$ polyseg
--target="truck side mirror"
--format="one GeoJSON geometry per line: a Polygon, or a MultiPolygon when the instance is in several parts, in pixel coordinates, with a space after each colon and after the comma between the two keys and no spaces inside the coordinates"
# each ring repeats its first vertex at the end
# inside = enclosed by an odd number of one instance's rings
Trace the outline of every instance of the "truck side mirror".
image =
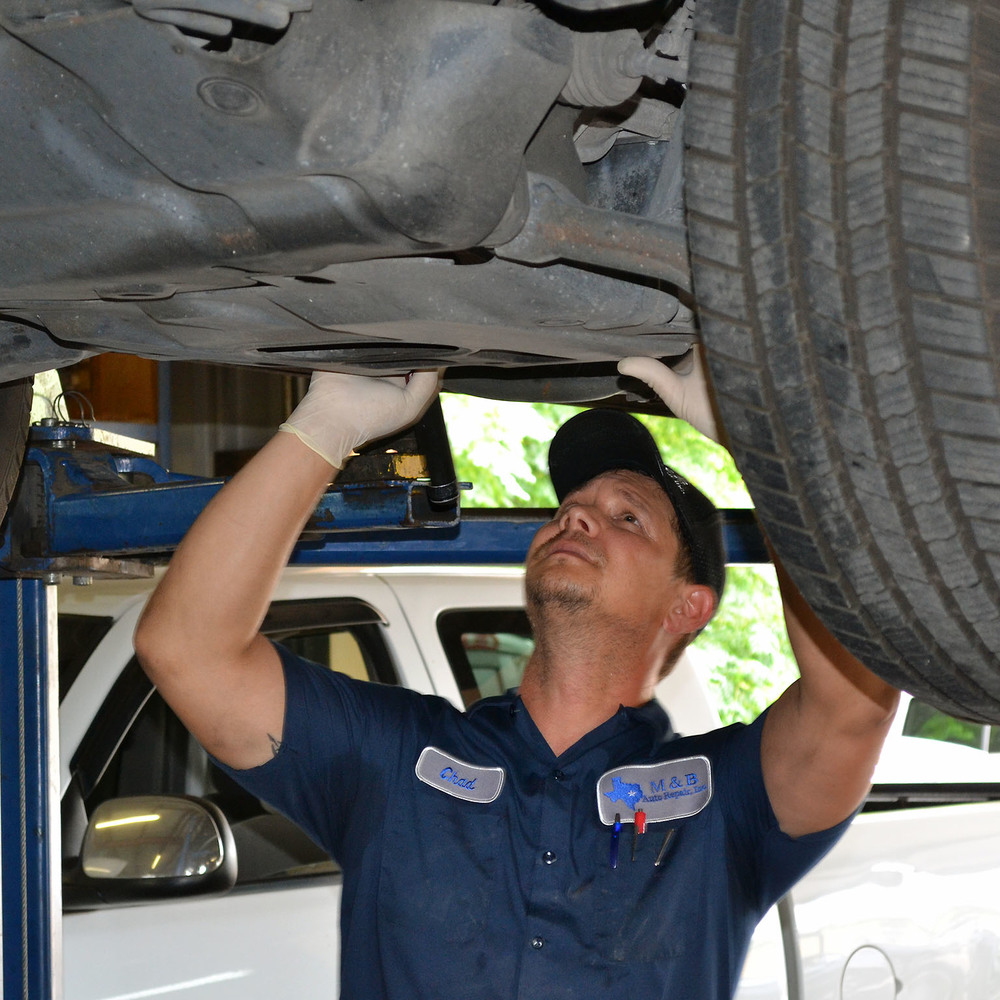
{"type": "Polygon", "coordinates": [[[78,865],[64,884],[64,909],[82,909],[109,904],[141,903],[157,899],[224,893],[235,885],[237,870],[236,853],[230,826],[218,807],[202,799],[185,796],[153,795],[111,799],[99,805],[89,820],[78,865]]]}

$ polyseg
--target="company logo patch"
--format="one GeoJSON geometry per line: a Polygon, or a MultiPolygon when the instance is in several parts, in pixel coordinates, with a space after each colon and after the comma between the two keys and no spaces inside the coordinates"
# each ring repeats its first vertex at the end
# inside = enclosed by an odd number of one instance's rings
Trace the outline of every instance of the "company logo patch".
{"type": "Polygon", "coordinates": [[[645,812],[647,824],[680,819],[694,815],[706,807],[711,799],[713,790],[710,761],[704,755],[651,764],[619,767],[611,770],[602,775],[597,784],[597,798],[599,815],[602,823],[609,826],[614,825],[616,812],[623,822],[632,822],[637,808],[645,812]]]}
{"type": "Polygon", "coordinates": [[[423,749],[418,759],[415,770],[419,780],[445,793],[467,801],[483,803],[493,802],[500,794],[505,780],[504,768],[477,766],[461,760],[437,748],[429,746],[423,749]]]}

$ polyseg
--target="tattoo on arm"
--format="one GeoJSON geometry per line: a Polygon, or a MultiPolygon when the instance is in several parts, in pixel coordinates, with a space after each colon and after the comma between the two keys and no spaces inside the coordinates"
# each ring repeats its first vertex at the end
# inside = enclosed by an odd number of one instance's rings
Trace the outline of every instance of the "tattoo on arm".
{"type": "Polygon", "coordinates": [[[281,741],[274,737],[272,734],[268,733],[268,737],[271,746],[272,756],[276,757],[280,752],[282,745],[281,741]]]}

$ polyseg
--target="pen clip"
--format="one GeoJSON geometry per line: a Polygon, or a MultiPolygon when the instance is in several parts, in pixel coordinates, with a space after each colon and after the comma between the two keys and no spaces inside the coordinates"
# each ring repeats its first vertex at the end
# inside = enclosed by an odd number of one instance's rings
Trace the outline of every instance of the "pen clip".
{"type": "Polygon", "coordinates": [[[618,865],[619,847],[619,840],[621,828],[621,821],[620,814],[616,812],[614,824],[612,829],[610,849],[610,865],[611,869],[616,869],[618,865]]]}
{"type": "Polygon", "coordinates": [[[668,848],[676,832],[676,827],[671,827],[666,832],[664,839],[654,862],[654,866],[660,867],[667,853],[668,848]]]}

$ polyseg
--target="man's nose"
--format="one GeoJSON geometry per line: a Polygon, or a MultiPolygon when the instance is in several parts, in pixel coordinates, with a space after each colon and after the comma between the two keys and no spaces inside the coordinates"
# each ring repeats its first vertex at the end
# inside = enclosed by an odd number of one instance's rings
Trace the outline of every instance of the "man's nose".
{"type": "Polygon", "coordinates": [[[581,531],[587,534],[592,534],[597,526],[597,520],[594,510],[582,504],[572,504],[564,510],[560,523],[561,529],[565,530],[570,528],[581,531]]]}

